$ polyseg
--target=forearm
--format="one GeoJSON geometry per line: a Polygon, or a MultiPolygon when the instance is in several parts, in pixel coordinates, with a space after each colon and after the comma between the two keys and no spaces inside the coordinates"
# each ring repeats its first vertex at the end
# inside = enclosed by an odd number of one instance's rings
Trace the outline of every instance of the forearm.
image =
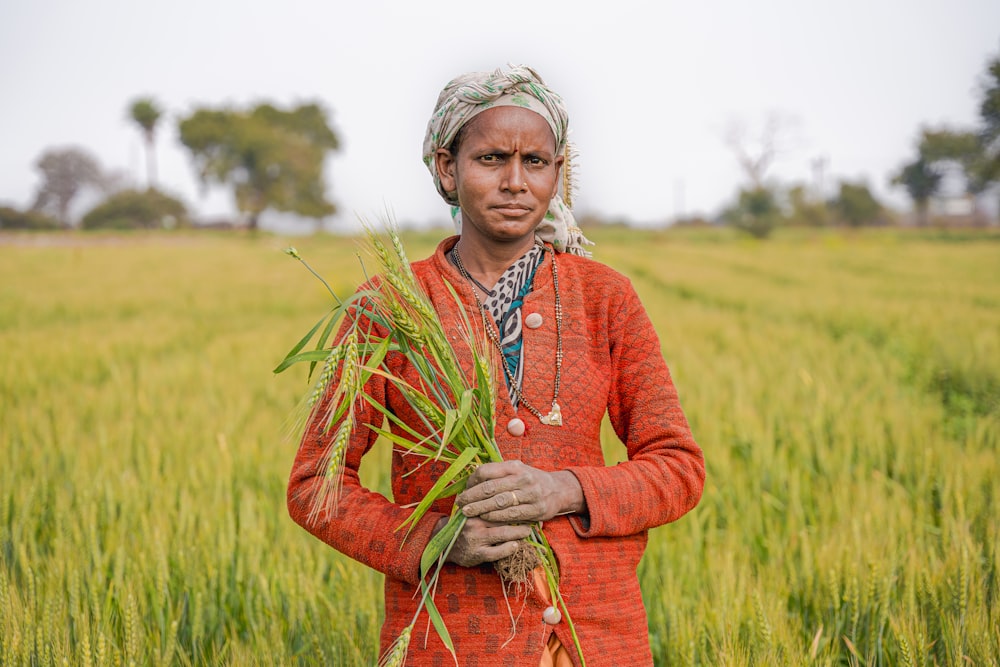
{"type": "MultiPolygon", "coordinates": [[[[340,444],[341,458],[330,460],[338,446],[334,443],[340,424],[325,425],[329,413],[332,391],[328,391],[314,412],[297,451],[289,479],[287,495],[288,510],[292,518],[315,537],[344,554],[390,577],[418,584],[420,555],[440,514],[432,511],[409,529],[398,530],[412,511],[363,486],[359,476],[362,459],[374,444],[376,437],[369,424],[382,424],[381,414],[363,403],[356,406],[354,416],[355,424],[345,444],[340,444]]],[[[366,392],[378,400],[385,401],[385,384],[374,377],[366,386],[366,392]]]]}
{"type": "Polygon", "coordinates": [[[703,456],[689,436],[683,447],[670,448],[610,467],[581,467],[572,469],[582,487],[588,509],[586,522],[573,522],[574,528],[581,537],[609,537],[632,535],[676,520],[698,505],[703,488],[705,472],[703,456]]]}
{"type": "Polygon", "coordinates": [[[397,530],[413,510],[401,507],[378,494],[345,477],[340,495],[335,505],[330,501],[323,502],[318,495],[319,479],[289,484],[288,507],[291,517],[313,536],[345,555],[390,577],[414,584],[419,582],[419,562],[421,553],[440,514],[436,512],[429,512],[410,530],[397,530]]]}
{"type": "Polygon", "coordinates": [[[609,421],[627,450],[628,461],[612,466],[582,466],[570,468],[581,484],[588,508],[589,526],[573,521],[574,527],[580,536],[624,536],[634,534],[675,520],[694,507],[701,498],[705,474],[703,453],[695,440],[680,404],[678,393],[664,359],[656,332],[633,290],[628,286],[619,297],[620,308],[607,321],[610,354],[607,369],[611,382],[607,405],[609,421]]]}

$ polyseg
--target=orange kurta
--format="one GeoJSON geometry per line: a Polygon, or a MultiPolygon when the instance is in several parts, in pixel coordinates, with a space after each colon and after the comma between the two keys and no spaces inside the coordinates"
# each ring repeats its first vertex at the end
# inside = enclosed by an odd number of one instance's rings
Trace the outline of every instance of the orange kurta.
{"type": "MultiPolygon", "coordinates": [[[[563,365],[559,401],[565,421],[562,427],[543,426],[524,410],[516,411],[502,392],[497,405],[496,440],[506,460],[517,459],[543,470],[571,470],[581,483],[588,508],[588,517],[561,517],[545,523],[544,531],[560,562],[562,590],[589,666],[651,664],[646,617],[636,574],[650,528],[676,520],[698,503],[704,483],[704,462],[681,408],[654,329],[628,279],[598,262],[573,255],[547,253],[522,308],[523,315],[541,314],[542,326],[523,330],[524,393],[531,405],[549,406],[553,393],[556,334],[551,261],[557,261],[563,317],[563,365]],[[628,451],[628,461],[606,468],[600,443],[601,423],[605,413],[628,451]],[[504,426],[516,416],[528,425],[520,438],[509,434],[504,426]]],[[[348,445],[342,491],[337,513],[323,512],[311,523],[308,516],[322,475],[321,459],[328,436],[317,419],[304,435],[289,478],[288,503],[291,516],[322,541],[386,575],[383,651],[411,620],[416,610],[420,556],[438,519],[450,513],[452,498],[437,502],[403,542],[405,531],[396,531],[445,467],[431,463],[404,477],[415,463],[394,452],[392,464],[393,501],[361,486],[357,472],[362,457],[377,438],[366,428],[356,428],[348,445]]],[[[541,592],[507,598],[491,563],[469,569],[447,564],[441,574],[435,601],[455,644],[460,665],[537,665],[552,631],[576,662],[573,639],[565,622],[550,627],[541,620],[547,603],[541,592]]],[[[449,282],[463,299],[467,314],[476,312],[469,286],[444,256],[458,237],[443,240],[433,256],[412,266],[463,358],[458,332],[459,309],[444,282],[449,282]]],[[[453,660],[432,629],[425,641],[422,629],[410,645],[408,665],[450,665],[453,660]]],[[[403,397],[375,377],[366,389],[409,423],[418,423],[403,397]]],[[[388,357],[394,372],[411,379],[416,375],[399,357],[388,357]]],[[[370,406],[358,419],[382,423],[370,406]]],[[[494,377],[503,378],[498,362],[494,377]]],[[[468,318],[481,327],[479,317],[468,318]]]]}

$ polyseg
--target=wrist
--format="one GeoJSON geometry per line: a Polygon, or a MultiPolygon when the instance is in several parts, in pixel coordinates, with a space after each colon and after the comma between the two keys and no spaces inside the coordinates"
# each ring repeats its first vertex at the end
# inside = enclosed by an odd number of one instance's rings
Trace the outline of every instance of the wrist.
{"type": "Polygon", "coordinates": [[[587,506],[582,487],[579,481],[572,472],[563,470],[552,473],[557,481],[560,490],[559,495],[559,510],[556,515],[575,514],[582,514],[586,513],[587,506]]]}

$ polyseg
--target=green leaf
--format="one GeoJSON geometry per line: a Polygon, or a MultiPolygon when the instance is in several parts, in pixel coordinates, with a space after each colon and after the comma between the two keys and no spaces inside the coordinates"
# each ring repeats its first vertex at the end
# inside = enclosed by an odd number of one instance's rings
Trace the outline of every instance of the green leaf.
{"type": "Polygon", "coordinates": [[[462,477],[448,485],[442,493],[441,497],[449,497],[458,494],[465,490],[468,477],[462,477]]]}
{"type": "Polygon", "coordinates": [[[364,384],[371,375],[371,369],[378,368],[382,363],[386,355],[392,346],[393,340],[387,337],[381,340],[368,357],[362,367],[363,371],[362,376],[362,384],[364,384]]]}
{"type": "MultiPolygon", "coordinates": [[[[413,452],[421,456],[429,458],[437,451],[436,447],[430,447],[423,444],[431,439],[430,436],[416,442],[389,430],[383,429],[369,424],[368,428],[377,435],[383,437],[394,444],[402,446],[409,452],[413,452]]],[[[418,435],[414,433],[414,436],[418,435]]]]}
{"type": "Polygon", "coordinates": [[[272,372],[276,374],[282,372],[294,364],[306,361],[316,362],[325,360],[331,354],[331,350],[327,349],[323,350],[314,350],[287,356],[272,372]]]}
{"type": "Polygon", "coordinates": [[[464,451],[452,462],[444,473],[439,478],[407,519],[401,524],[400,529],[408,524],[412,527],[426,512],[434,501],[441,497],[446,497],[442,494],[447,486],[464,472],[466,466],[474,460],[481,452],[476,448],[470,447],[464,451]]]}
{"type": "MultiPolygon", "coordinates": [[[[340,321],[340,318],[335,314],[332,313],[327,324],[317,341],[315,349],[319,351],[327,348],[327,343],[336,323],[340,321]]],[[[314,366],[310,366],[310,377],[314,370],[314,366]]],[[[342,310],[342,306],[334,310],[342,310]]]]}
{"type": "MultiPolygon", "coordinates": [[[[317,340],[315,350],[321,350],[327,348],[330,337],[332,335],[336,325],[346,316],[348,310],[352,307],[362,308],[359,303],[377,293],[370,290],[360,290],[353,295],[348,301],[339,302],[337,307],[331,310],[328,316],[328,322],[322,333],[317,340]]],[[[315,366],[315,362],[310,365],[309,374],[310,378],[314,370],[315,366]]],[[[350,326],[358,326],[355,320],[350,326]]],[[[319,324],[314,329],[318,328],[319,324]]]]}
{"type": "MultiPolygon", "coordinates": [[[[445,411],[445,421],[442,431],[439,452],[445,449],[454,441],[460,437],[466,435],[461,433],[461,430],[471,413],[472,389],[467,389],[462,394],[460,401],[460,407],[457,409],[450,409],[445,411]]],[[[468,437],[462,437],[462,441],[468,443],[468,437]]],[[[456,449],[466,449],[460,446],[456,449]]]]}
{"type": "MultiPolygon", "coordinates": [[[[435,456],[438,452],[438,446],[427,446],[423,443],[435,442],[433,432],[429,435],[422,435],[402,420],[389,409],[366,394],[361,394],[361,398],[378,411],[401,430],[411,435],[413,439],[404,438],[394,433],[369,424],[366,426],[371,430],[395,443],[403,446],[406,450],[427,458],[435,456]]],[[[425,422],[431,431],[430,425],[425,422]]]]}
{"type": "Polygon", "coordinates": [[[451,653],[453,657],[457,660],[454,647],[453,642],[430,594],[426,583],[422,582],[422,586],[424,589],[425,599],[424,597],[425,608],[441,640],[451,653]]]}
{"type": "Polygon", "coordinates": [[[274,373],[279,373],[298,361],[295,361],[289,362],[289,359],[296,356],[305,345],[309,342],[333,311],[330,311],[320,319],[298,343],[287,353],[285,358],[281,364],[273,370],[274,373]]]}
{"type": "Polygon", "coordinates": [[[446,557],[456,537],[467,521],[467,517],[457,510],[450,518],[447,524],[430,540],[425,548],[421,558],[420,573],[422,580],[434,564],[442,556],[446,557]]]}
{"type": "Polygon", "coordinates": [[[451,440],[456,423],[458,421],[459,415],[458,411],[454,409],[449,409],[445,411],[445,422],[442,430],[439,451],[444,449],[451,440]]]}
{"type": "MultiPolygon", "coordinates": [[[[405,432],[410,434],[417,442],[424,442],[433,436],[426,436],[419,433],[382,404],[366,394],[362,394],[360,398],[372,406],[395,425],[405,432]]],[[[386,437],[395,438],[399,437],[394,434],[390,431],[384,431],[369,423],[367,427],[379,434],[387,434],[386,437]]],[[[428,448],[428,452],[433,452],[437,448],[433,449],[428,448]]],[[[404,442],[412,443],[409,439],[404,442]]]]}

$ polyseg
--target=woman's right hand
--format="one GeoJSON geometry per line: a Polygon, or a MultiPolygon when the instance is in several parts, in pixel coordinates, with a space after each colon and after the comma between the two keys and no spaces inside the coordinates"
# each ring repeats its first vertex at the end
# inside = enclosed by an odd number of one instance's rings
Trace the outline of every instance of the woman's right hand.
{"type": "MultiPolygon", "coordinates": [[[[532,528],[529,524],[500,524],[473,517],[467,519],[465,524],[448,556],[447,561],[465,567],[471,567],[487,562],[493,562],[513,554],[519,549],[519,541],[529,536],[532,528]]],[[[442,516],[434,530],[434,535],[447,524],[448,518],[442,516]]]]}

